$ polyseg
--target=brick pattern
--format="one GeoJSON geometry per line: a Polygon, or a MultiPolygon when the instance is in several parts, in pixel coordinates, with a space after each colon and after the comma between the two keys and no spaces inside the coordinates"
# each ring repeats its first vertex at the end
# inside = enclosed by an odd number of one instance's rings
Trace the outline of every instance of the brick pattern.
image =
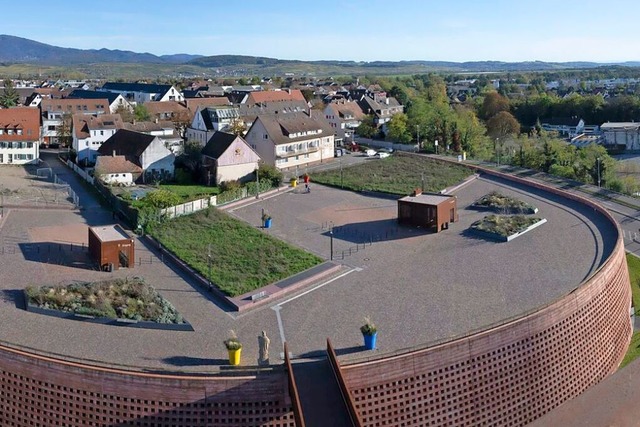
{"type": "Polygon", "coordinates": [[[129,426],[150,427],[253,426],[292,427],[296,426],[287,390],[286,372],[282,369],[247,377],[235,377],[185,378],[157,375],[131,374],[109,370],[96,369],[46,360],[23,353],[19,354],[0,348],[0,425],[4,427],[48,426],[83,427],[129,426]]]}
{"type": "MultiPolygon", "coordinates": [[[[523,426],[584,391],[615,371],[623,358],[630,341],[632,329],[629,313],[631,293],[623,243],[619,233],[617,244],[612,254],[594,275],[573,292],[537,312],[487,331],[442,345],[375,361],[344,366],[342,370],[365,426],[523,426]]],[[[536,183],[531,185],[576,200],[593,207],[615,224],[614,219],[601,207],[579,196],[571,195],[536,183]]],[[[532,183],[519,179],[511,179],[528,185],[532,183]]],[[[510,179],[502,174],[492,173],[510,179]]]]}

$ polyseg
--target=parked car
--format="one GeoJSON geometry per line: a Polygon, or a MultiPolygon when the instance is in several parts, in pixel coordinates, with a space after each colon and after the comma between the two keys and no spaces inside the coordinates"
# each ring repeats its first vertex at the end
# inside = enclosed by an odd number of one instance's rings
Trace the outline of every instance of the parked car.
{"type": "Polygon", "coordinates": [[[367,149],[365,152],[365,155],[368,157],[373,157],[378,153],[375,150],[371,149],[367,149]]]}
{"type": "Polygon", "coordinates": [[[376,153],[376,157],[377,157],[381,159],[389,157],[391,155],[387,152],[381,152],[383,151],[376,153]]]}

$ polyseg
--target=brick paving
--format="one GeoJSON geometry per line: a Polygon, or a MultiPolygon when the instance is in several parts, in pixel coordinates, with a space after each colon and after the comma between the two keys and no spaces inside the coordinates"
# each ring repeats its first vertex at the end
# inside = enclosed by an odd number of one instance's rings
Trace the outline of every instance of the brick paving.
{"type": "Polygon", "coordinates": [[[160,261],[155,252],[136,239],[136,267],[107,274],[86,268],[79,252],[71,254],[70,245],[86,243],[86,226],[111,223],[111,215],[81,192],[82,212],[11,210],[0,230],[0,245],[15,248],[0,255],[0,341],[50,352],[110,364],[134,366],[150,370],[214,371],[226,363],[226,351],[222,343],[230,328],[243,340],[243,365],[256,365],[259,333],[265,329],[271,339],[271,363],[279,363],[283,335],[295,356],[318,356],[324,348],[326,337],[331,337],[339,356],[344,359],[374,357],[421,345],[450,339],[538,308],[573,289],[600,265],[614,246],[613,231],[594,211],[545,194],[527,192],[497,180],[480,178],[457,191],[460,220],[443,233],[431,234],[395,225],[396,203],[392,200],[314,185],[311,193],[288,192],[229,211],[234,215],[258,226],[262,208],[273,216],[274,227],[264,231],[329,259],[329,228],[334,227],[334,258],[345,265],[344,271],[313,291],[307,289],[241,316],[224,310],[183,272],[160,261]],[[142,276],[168,298],[193,326],[194,332],[142,330],[87,324],[33,314],[16,307],[17,293],[29,284],[39,285],[80,280],[86,281],[130,275],[142,276]],[[477,198],[496,188],[537,206],[548,223],[509,243],[496,243],[468,236],[465,229],[484,214],[464,208],[477,198]],[[378,351],[363,352],[359,326],[368,314],[380,329],[378,351]],[[32,248],[41,246],[40,256],[48,244],[69,245],[59,260],[35,256],[32,248]],[[351,255],[340,256],[351,249],[351,255]]]}

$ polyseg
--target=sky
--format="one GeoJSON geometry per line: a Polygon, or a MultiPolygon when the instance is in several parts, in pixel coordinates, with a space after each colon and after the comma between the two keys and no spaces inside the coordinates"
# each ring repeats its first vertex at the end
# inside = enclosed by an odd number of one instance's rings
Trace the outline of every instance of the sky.
{"type": "Polygon", "coordinates": [[[43,7],[29,7],[24,19],[3,20],[0,33],[22,37],[57,46],[90,49],[108,48],[152,53],[157,55],[181,53],[212,55],[230,54],[260,56],[282,59],[377,61],[423,60],[438,61],[547,61],[552,62],[585,61],[603,62],[640,61],[640,26],[637,22],[640,11],[640,1],[628,0],[595,1],[591,0],[455,0],[380,0],[266,1],[242,0],[236,1],[114,0],[96,3],[62,0],[43,7]]]}

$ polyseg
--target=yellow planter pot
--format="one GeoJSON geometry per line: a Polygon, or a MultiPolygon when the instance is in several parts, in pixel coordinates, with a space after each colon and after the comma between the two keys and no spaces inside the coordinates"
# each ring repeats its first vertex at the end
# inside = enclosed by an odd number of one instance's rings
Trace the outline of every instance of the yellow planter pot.
{"type": "Polygon", "coordinates": [[[289,182],[291,182],[291,186],[294,188],[297,187],[297,180],[295,179],[293,179],[289,182]]]}
{"type": "Polygon", "coordinates": [[[236,366],[240,364],[241,354],[241,347],[240,349],[234,350],[228,350],[229,360],[230,365],[236,366]]]}

